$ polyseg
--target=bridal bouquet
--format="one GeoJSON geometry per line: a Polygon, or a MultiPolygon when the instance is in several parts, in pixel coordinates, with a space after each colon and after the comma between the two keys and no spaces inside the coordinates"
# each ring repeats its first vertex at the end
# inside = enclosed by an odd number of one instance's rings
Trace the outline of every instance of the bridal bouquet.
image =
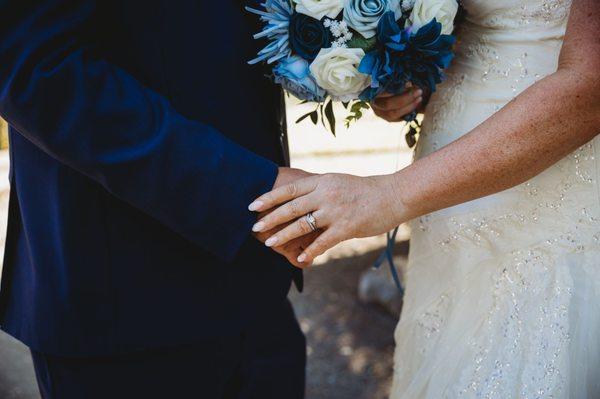
{"type": "MultiPolygon", "coordinates": [[[[452,48],[455,38],[451,35],[459,6],[456,0],[266,0],[257,8],[246,7],[247,11],[259,15],[266,27],[253,38],[269,40],[267,44],[249,64],[266,61],[272,68],[273,81],[304,102],[317,102],[317,109],[299,118],[297,123],[309,117],[315,125],[320,120],[326,126],[325,119],[335,135],[335,118],[332,101],[341,101],[349,112],[345,120],[347,125],[361,117],[364,109],[369,109],[369,102],[381,93],[399,94],[405,91],[408,83],[433,92],[443,77],[443,69],[447,68],[453,56],[452,48]]],[[[416,117],[415,113],[406,117],[407,122],[414,122],[416,117]]]]}

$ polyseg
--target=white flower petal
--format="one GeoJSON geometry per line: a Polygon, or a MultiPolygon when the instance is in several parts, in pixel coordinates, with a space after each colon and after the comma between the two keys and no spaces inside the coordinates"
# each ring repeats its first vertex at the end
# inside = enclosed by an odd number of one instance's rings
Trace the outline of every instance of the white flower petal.
{"type": "Polygon", "coordinates": [[[438,22],[442,24],[442,34],[451,34],[454,28],[454,20],[458,11],[458,4],[456,0],[416,0],[410,16],[406,23],[407,26],[411,26],[416,30],[425,25],[435,18],[438,22]]]}
{"type": "Polygon", "coordinates": [[[326,16],[329,18],[336,18],[343,9],[343,0],[293,0],[296,4],[296,12],[304,14],[316,19],[320,20],[326,16]]]}
{"type": "Polygon", "coordinates": [[[365,54],[363,50],[354,48],[335,47],[335,48],[322,49],[310,66],[311,73],[317,82],[319,86],[326,90],[331,96],[356,99],[361,92],[370,85],[370,76],[360,73],[357,68],[365,54]]]}

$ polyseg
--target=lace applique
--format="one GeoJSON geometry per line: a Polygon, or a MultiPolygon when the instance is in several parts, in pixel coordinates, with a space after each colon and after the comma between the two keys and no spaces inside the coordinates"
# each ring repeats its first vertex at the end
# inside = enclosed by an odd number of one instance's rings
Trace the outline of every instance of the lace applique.
{"type": "Polygon", "coordinates": [[[487,331],[478,334],[471,344],[475,354],[471,367],[464,369],[454,396],[493,399],[560,397],[564,390],[565,378],[561,373],[568,356],[567,346],[570,339],[569,330],[568,307],[570,302],[572,282],[566,273],[562,273],[554,268],[553,256],[543,249],[535,249],[512,252],[512,259],[501,268],[495,278],[492,306],[484,324],[487,331]],[[477,341],[476,337],[488,337],[483,342],[477,341]]]}
{"type": "MultiPolygon", "coordinates": [[[[480,63],[480,80],[485,83],[489,80],[510,80],[511,88],[514,95],[534,82],[527,78],[530,74],[527,65],[528,54],[524,52],[511,59],[501,58],[499,54],[490,43],[486,35],[480,35],[475,42],[467,44],[463,55],[471,61],[480,63]]],[[[539,74],[534,77],[539,80],[539,74]]]]}
{"type": "Polygon", "coordinates": [[[422,354],[426,354],[430,349],[433,342],[431,338],[439,333],[443,327],[445,320],[445,316],[448,310],[450,301],[448,296],[444,294],[435,302],[435,304],[425,311],[417,321],[417,324],[421,331],[420,337],[425,339],[425,344],[420,349],[422,354]]]}
{"type": "Polygon", "coordinates": [[[571,4],[571,0],[545,0],[538,4],[534,5],[533,7],[526,4],[522,5],[519,10],[520,20],[523,25],[532,24],[548,24],[554,22],[563,22],[568,16],[571,4]]]}
{"type": "MultiPolygon", "coordinates": [[[[428,107],[424,123],[423,134],[452,134],[456,130],[452,123],[463,111],[465,102],[463,89],[462,87],[465,81],[466,75],[462,74],[457,75],[449,73],[446,80],[443,84],[443,88],[431,102],[428,107]]],[[[434,140],[431,144],[431,150],[434,151],[438,149],[439,144],[434,140]]],[[[420,152],[417,149],[416,153],[420,152]]]]}
{"type": "Polygon", "coordinates": [[[473,4],[469,1],[465,2],[469,11],[474,11],[476,15],[482,14],[483,18],[477,20],[477,23],[483,26],[499,28],[514,28],[525,27],[531,25],[538,25],[559,24],[564,22],[569,14],[571,4],[571,0],[542,0],[537,2],[524,2],[521,4],[506,4],[501,7],[497,7],[492,10],[478,10],[477,7],[487,7],[485,3],[481,6],[473,4]]]}
{"type": "MultiPolygon", "coordinates": [[[[522,199],[523,206],[505,213],[499,212],[494,218],[467,214],[450,217],[447,224],[454,227],[451,233],[438,239],[438,244],[450,251],[457,247],[464,249],[464,245],[491,246],[500,239],[511,240],[511,237],[502,237],[504,231],[510,231],[534,225],[542,218],[546,220],[565,220],[564,228],[568,229],[570,225],[573,231],[551,238],[574,248],[581,246],[590,241],[590,231],[593,237],[600,236],[600,216],[585,207],[574,208],[578,203],[578,194],[586,187],[593,192],[595,185],[595,158],[592,144],[588,143],[569,155],[545,172],[553,176],[563,176],[562,179],[549,179],[553,182],[558,181],[557,185],[545,183],[537,177],[510,190],[519,194],[522,199]]],[[[434,230],[438,219],[433,213],[419,218],[417,222],[418,230],[425,232],[434,230]]]]}

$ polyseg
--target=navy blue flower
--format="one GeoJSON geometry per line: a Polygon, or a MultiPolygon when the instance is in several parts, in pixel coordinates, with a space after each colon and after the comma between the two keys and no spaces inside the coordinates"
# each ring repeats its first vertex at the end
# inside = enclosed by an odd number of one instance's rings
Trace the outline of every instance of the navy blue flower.
{"type": "Polygon", "coordinates": [[[358,70],[372,77],[372,85],[361,94],[361,100],[370,101],[384,91],[394,94],[402,93],[405,89],[406,83],[410,82],[414,85],[434,92],[437,84],[441,82],[443,77],[442,69],[447,68],[453,56],[452,49],[455,40],[454,36],[441,34],[442,25],[434,19],[414,33],[410,33],[410,29],[402,29],[392,13],[388,12],[380,20],[377,33],[378,47],[364,56],[358,70]]]}
{"type": "Polygon", "coordinates": [[[401,29],[396,19],[394,12],[386,12],[379,21],[377,32],[377,41],[385,48],[395,51],[404,51],[409,38],[409,34],[407,30],[401,29]]]}
{"type": "Polygon", "coordinates": [[[289,40],[292,51],[306,60],[310,61],[314,60],[321,49],[330,47],[331,43],[331,39],[329,31],[322,22],[304,14],[294,13],[291,18],[289,28],[289,40]]]}

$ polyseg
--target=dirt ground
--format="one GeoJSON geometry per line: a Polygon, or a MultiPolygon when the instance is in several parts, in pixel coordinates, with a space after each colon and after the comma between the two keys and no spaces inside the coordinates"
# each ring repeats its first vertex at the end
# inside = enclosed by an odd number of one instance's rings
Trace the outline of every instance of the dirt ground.
{"type": "MultiPolygon", "coordinates": [[[[305,272],[305,291],[301,295],[294,291],[291,296],[298,318],[307,337],[308,353],[307,382],[307,392],[306,399],[382,399],[387,398],[391,382],[394,344],[393,333],[397,319],[378,306],[361,304],[358,299],[357,290],[360,275],[373,264],[380,250],[373,250],[361,255],[330,260],[305,272]]],[[[400,254],[407,252],[406,246],[400,245],[396,252],[400,254]]]]}

